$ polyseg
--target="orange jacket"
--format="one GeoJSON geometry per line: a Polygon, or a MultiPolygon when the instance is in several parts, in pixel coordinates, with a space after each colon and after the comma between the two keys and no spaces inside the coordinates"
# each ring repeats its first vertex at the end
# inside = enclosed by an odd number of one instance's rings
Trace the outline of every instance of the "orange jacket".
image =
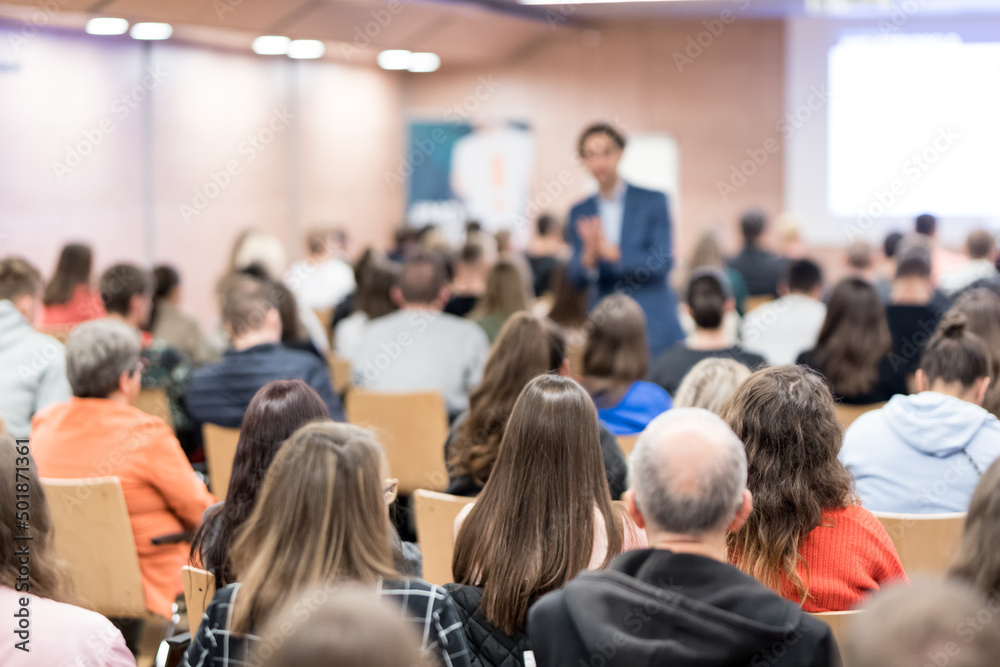
{"type": "Polygon", "coordinates": [[[181,567],[186,564],[188,545],[184,543],[156,546],[150,542],[153,538],[198,527],[205,509],[217,501],[193,471],[171,429],[160,419],[131,406],[111,400],[73,397],[67,402],[52,405],[35,415],[32,423],[31,448],[40,477],[64,479],[114,476],[120,478],[137,548],[148,610],[169,618],[172,602],[182,590],[181,567]]]}

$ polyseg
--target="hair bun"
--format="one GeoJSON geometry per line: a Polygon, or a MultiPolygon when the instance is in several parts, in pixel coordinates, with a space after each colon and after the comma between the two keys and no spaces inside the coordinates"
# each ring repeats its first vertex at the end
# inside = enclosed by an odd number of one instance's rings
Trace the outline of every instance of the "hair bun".
{"type": "Polygon", "coordinates": [[[962,313],[955,312],[953,313],[947,313],[940,322],[939,329],[943,337],[951,339],[956,339],[960,337],[965,333],[968,323],[966,316],[962,313]]]}

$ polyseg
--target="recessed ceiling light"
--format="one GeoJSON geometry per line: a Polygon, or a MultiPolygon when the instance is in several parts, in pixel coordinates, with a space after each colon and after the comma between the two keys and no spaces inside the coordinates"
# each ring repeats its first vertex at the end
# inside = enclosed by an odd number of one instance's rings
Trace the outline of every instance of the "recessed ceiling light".
{"type": "Polygon", "coordinates": [[[411,72],[432,72],[437,70],[440,66],[441,60],[437,54],[429,52],[416,52],[411,54],[409,65],[407,69],[411,72]]]}
{"type": "Polygon", "coordinates": [[[380,52],[377,58],[378,65],[382,68],[388,70],[406,70],[410,67],[413,54],[408,50],[387,50],[380,52]]]}
{"type": "Polygon", "coordinates": [[[133,25],[130,32],[131,37],[140,40],[164,40],[169,38],[172,34],[173,29],[171,25],[167,23],[151,22],[141,22],[133,25]]]}
{"type": "Polygon", "coordinates": [[[325,46],[323,42],[319,40],[300,39],[291,41],[288,47],[287,53],[288,57],[296,59],[314,59],[322,57],[325,52],[325,46]]]}
{"type": "Polygon", "coordinates": [[[128,21],[122,18],[100,17],[89,19],[85,29],[88,34],[95,35],[119,35],[124,34],[128,31],[129,25],[128,21]]]}
{"type": "Polygon", "coordinates": [[[252,49],[256,54],[263,55],[283,55],[288,53],[291,40],[285,36],[261,36],[253,40],[252,49]]]}

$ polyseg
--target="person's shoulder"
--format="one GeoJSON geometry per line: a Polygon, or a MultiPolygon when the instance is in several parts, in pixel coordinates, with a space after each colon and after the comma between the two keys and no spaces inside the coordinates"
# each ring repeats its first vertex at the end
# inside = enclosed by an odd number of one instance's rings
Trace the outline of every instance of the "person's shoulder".
{"type": "Polygon", "coordinates": [[[664,201],[667,197],[667,194],[663,191],[646,188],[627,183],[628,192],[643,199],[651,200],[663,199],[664,201]]]}
{"type": "Polygon", "coordinates": [[[671,399],[669,394],[665,389],[654,382],[641,380],[634,383],[631,389],[634,396],[646,402],[650,403],[665,404],[668,408],[671,404],[671,399]]]}
{"type": "Polygon", "coordinates": [[[384,597],[394,597],[403,598],[403,601],[407,606],[420,609],[429,605],[436,608],[445,605],[451,605],[452,601],[446,590],[442,587],[419,578],[402,578],[400,579],[387,579],[382,581],[380,593],[384,597]]]}
{"type": "Polygon", "coordinates": [[[765,357],[757,353],[748,351],[741,347],[736,347],[734,350],[734,357],[739,361],[745,365],[751,370],[755,370],[760,367],[768,365],[765,357]]]}

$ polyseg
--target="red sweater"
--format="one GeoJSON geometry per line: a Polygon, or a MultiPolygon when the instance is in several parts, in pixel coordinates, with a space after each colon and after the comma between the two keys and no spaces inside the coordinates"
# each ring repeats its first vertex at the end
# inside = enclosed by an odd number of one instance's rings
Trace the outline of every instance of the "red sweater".
{"type": "MultiPolygon", "coordinates": [[[[882,585],[895,581],[908,581],[896,550],[886,530],[873,514],[860,506],[850,506],[845,508],[828,509],[824,511],[820,524],[805,537],[799,551],[804,561],[799,563],[798,573],[808,590],[808,596],[803,605],[803,610],[809,612],[842,611],[854,608],[871,593],[880,589],[882,585]]],[[[782,595],[790,600],[799,601],[791,582],[784,579],[782,595]]]]}

